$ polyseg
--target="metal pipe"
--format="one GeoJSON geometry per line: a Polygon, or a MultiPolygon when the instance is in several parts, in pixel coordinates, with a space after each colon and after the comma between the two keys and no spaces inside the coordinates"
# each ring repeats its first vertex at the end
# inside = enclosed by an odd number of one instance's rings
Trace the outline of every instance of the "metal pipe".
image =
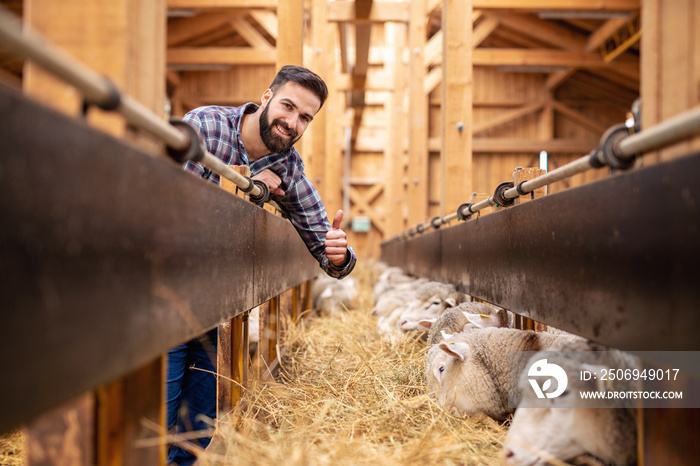
{"type": "Polygon", "coordinates": [[[664,147],[692,136],[696,134],[700,131],[700,106],[699,106],[667,119],[636,134],[631,135],[621,140],[616,149],[619,154],[625,156],[631,156],[664,147]]]}
{"type": "MultiPolygon", "coordinates": [[[[521,188],[522,192],[529,193],[539,188],[574,175],[588,170],[592,168],[589,154],[576,160],[568,164],[562,166],[547,173],[522,183],[521,188]]],[[[505,191],[504,196],[509,199],[514,199],[520,195],[515,187],[505,191]]]]}
{"type": "MultiPolygon", "coordinates": [[[[22,59],[28,59],[80,90],[87,102],[100,106],[110,106],[114,103],[113,109],[123,115],[128,123],[144,130],[161,140],[169,147],[178,150],[186,149],[190,143],[188,136],[172,125],[159,118],[156,114],[136,100],[126,95],[120,95],[112,82],[83,64],[59,48],[50,44],[39,35],[22,28],[21,22],[4,8],[0,8],[0,44],[10,53],[22,59]]],[[[250,190],[252,182],[229,167],[206,150],[200,163],[245,190],[250,190]]],[[[252,186],[251,196],[262,196],[263,190],[258,186],[252,186]]]]}

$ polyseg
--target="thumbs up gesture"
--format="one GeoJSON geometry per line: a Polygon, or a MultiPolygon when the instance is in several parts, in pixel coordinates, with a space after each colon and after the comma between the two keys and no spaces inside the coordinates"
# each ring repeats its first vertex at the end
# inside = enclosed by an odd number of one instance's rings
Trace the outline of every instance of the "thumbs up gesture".
{"type": "Polygon", "coordinates": [[[338,210],[335,215],[333,220],[331,229],[327,232],[325,242],[325,251],[328,258],[333,264],[340,267],[346,263],[348,251],[346,234],[340,227],[344,213],[342,210],[338,210]]]}

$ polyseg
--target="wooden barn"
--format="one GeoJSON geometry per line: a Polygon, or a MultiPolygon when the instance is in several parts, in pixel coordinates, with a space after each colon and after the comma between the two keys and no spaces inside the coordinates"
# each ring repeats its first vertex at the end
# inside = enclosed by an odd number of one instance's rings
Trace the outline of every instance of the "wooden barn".
{"type": "Polygon", "coordinates": [[[343,210],[341,226],[360,263],[380,261],[407,274],[447,283],[476,299],[512,311],[517,329],[553,327],[619,350],[687,355],[683,384],[688,404],[681,408],[638,408],[637,465],[693,465],[699,456],[700,406],[698,402],[700,303],[700,97],[700,2],[693,0],[148,0],[0,0],[0,246],[2,349],[9,379],[0,387],[0,434],[22,426],[30,440],[45,447],[28,451],[25,464],[166,465],[166,444],[134,447],[165,425],[163,387],[168,349],[218,327],[218,413],[235,409],[249,380],[273,379],[283,351],[282,315],[297,323],[312,304],[312,282],[324,273],[278,205],[249,203],[250,195],[267,197],[243,166],[234,170],[206,152],[201,164],[221,176],[221,186],[203,182],[181,168],[196,143],[175,124],[196,107],[260,104],[279,69],[287,64],[308,67],[325,81],[329,95],[295,146],[332,222],[336,211],[343,210]],[[261,308],[258,365],[248,360],[249,310],[261,308]]]}

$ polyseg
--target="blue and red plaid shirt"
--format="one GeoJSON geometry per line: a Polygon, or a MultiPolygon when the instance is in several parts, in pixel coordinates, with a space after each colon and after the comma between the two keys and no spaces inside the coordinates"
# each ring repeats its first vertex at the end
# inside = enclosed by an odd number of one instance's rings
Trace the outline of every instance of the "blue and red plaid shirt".
{"type": "MultiPolygon", "coordinates": [[[[304,172],[304,164],[298,152],[293,147],[285,153],[267,155],[250,163],[247,153],[240,137],[242,118],[245,113],[253,113],[259,107],[252,102],[239,107],[208,106],[196,108],[185,115],[183,119],[198,128],[208,151],[228,165],[249,165],[252,176],[266,169],[270,169],[281,178],[280,188],[286,192],[283,196],[274,195],[270,196],[279,206],[284,214],[291,222],[313,256],[328,275],[335,278],[342,278],[351,272],[356,262],[356,256],[352,248],[348,246],[350,259],[344,266],[338,267],[328,260],[325,253],[325,237],[331,226],[328,220],[325,207],[315,186],[309,181],[304,172]]],[[[187,162],[185,168],[216,184],[220,183],[220,176],[198,163],[187,162]]]]}

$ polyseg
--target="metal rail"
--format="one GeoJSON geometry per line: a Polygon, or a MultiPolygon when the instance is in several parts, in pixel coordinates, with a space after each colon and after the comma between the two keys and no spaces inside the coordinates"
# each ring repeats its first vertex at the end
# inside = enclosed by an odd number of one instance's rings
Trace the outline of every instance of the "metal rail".
{"type": "Polygon", "coordinates": [[[75,87],[83,94],[86,103],[98,106],[103,109],[116,111],[122,115],[128,123],[149,133],[165,143],[172,158],[181,163],[191,160],[196,161],[223,177],[231,181],[243,191],[249,193],[252,201],[258,203],[267,201],[269,197],[269,188],[261,181],[255,181],[239,174],[205,149],[197,132],[193,127],[183,122],[174,122],[179,124],[170,124],[164,121],[148,108],[129,96],[121,94],[113,82],[83,64],[59,48],[50,43],[37,33],[23,28],[18,18],[4,8],[0,8],[0,45],[10,53],[22,59],[28,59],[75,87]]]}
{"type": "Polygon", "coordinates": [[[497,186],[492,196],[478,203],[462,203],[455,212],[442,217],[435,217],[429,222],[408,230],[386,241],[396,241],[422,233],[431,228],[437,228],[456,219],[467,220],[476,212],[494,206],[511,206],[515,198],[532,192],[539,188],[570,177],[588,170],[608,166],[618,169],[625,169],[632,166],[636,157],[643,153],[671,145],[700,133],[700,106],[668,119],[650,128],[635,134],[630,134],[630,130],[623,124],[614,125],[605,132],[601,138],[600,146],[581,158],[533,179],[521,182],[517,187],[511,182],[503,182],[497,186]]]}
{"type": "Polygon", "coordinates": [[[594,340],[605,345],[631,351],[700,351],[697,329],[700,325],[700,294],[697,290],[700,274],[700,187],[697,178],[700,168],[700,152],[559,192],[519,205],[517,209],[504,209],[472,221],[425,233],[403,241],[385,242],[381,248],[381,259],[414,275],[453,284],[466,293],[544,323],[594,340]]]}

